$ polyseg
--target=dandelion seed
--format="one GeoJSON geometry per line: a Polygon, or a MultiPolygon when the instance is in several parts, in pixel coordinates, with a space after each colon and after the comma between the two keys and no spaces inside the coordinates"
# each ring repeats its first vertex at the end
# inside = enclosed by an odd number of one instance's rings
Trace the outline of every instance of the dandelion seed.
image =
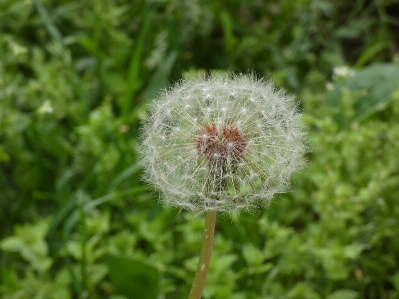
{"type": "Polygon", "coordinates": [[[141,163],[145,170],[144,179],[155,186],[162,193],[161,199],[165,204],[201,213],[210,210],[228,212],[241,209],[249,210],[257,205],[269,202],[276,193],[285,192],[292,172],[300,170],[304,164],[303,154],[306,150],[303,140],[305,134],[293,98],[276,89],[273,83],[257,79],[249,75],[239,75],[233,76],[212,74],[207,77],[185,79],[161,93],[150,111],[150,116],[144,121],[143,125],[139,150],[142,156],[141,163]]]}

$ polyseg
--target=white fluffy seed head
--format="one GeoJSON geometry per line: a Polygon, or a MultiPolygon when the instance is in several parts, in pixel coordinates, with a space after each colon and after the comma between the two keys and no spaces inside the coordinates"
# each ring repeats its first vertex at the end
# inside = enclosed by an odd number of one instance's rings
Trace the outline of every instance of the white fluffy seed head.
{"type": "Polygon", "coordinates": [[[259,80],[250,75],[221,75],[212,74],[206,77],[187,78],[161,93],[151,108],[149,117],[143,122],[139,151],[141,158],[140,162],[145,171],[144,179],[155,186],[162,194],[161,199],[165,204],[201,213],[211,209],[226,212],[243,209],[247,210],[270,201],[274,194],[286,191],[291,173],[300,170],[304,165],[304,154],[306,150],[304,143],[304,129],[300,122],[300,117],[292,97],[287,96],[284,91],[275,89],[273,83],[259,80]]]}

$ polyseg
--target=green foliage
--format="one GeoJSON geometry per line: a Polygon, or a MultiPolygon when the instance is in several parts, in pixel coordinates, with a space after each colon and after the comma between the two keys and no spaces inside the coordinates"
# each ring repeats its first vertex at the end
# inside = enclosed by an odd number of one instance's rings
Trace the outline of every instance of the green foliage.
{"type": "Polygon", "coordinates": [[[160,277],[159,272],[156,268],[149,265],[141,261],[121,256],[111,255],[106,256],[106,263],[108,267],[111,282],[114,288],[115,293],[121,294],[128,298],[133,294],[140,294],[140,298],[147,299],[157,298],[159,281],[160,277]]]}
{"type": "Polygon", "coordinates": [[[398,88],[399,66],[390,64],[375,64],[370,66],[366,67],[359,71],[351,78],[338,82],[328,96],[327,100],[332,108],[336,113],[337,120],[342,126],[344,118],[350,122],[354,121],[361,122],[379,111],[384,111],[390,105],[390,101],[399,100],[398,88]]]}
{"type": "Polygon", "coordinates": [[[203,227],[203,217],[164,208],[156,201],[158,195],[142,184],[135,150],[140,123],[150,99],[169,82],[180,79],[184,74],[217,69],[244,72],[251,69],[297,94],[309,133],[308,168],[294,177],[292,191],[275,199],[269,207],[249,214],[219,215],[210,272],[204,294],[204,299],[289,298],[399,298],[399,208],[397,201],[399,194],[399,99],[397,39],[398,23],[396,1],[329,1],[325,0],[279,1],[191,1],[175,0],[153,1],[37,0],[25,1],[3,0],[0,5],[0,297],[5,299],[142,298],[164,297],[172,299],[187,297],[196,266],[203,227]]]}

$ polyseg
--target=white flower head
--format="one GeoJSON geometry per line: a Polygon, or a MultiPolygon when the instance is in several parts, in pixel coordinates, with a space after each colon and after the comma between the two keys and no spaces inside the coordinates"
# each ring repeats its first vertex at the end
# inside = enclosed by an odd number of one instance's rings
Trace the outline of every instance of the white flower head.
{"type": "Polygon", "coordinates": [[[140,146],[138,150],[141,154],[141,164],[145,169],[144,179],[155,186],[161,193],[161,201],[168,205],[201,213],[211,209],[226,212],[243,209],[247,210],[270,201],[274,194],[286,191],[291,173],[303,167],[306,148],[303,142],[305,133],[300,121],[300,116],[292,97],[286,95],[284,91],[276,89],[273,83],[257,79],[251,75],[228,75],[212,74],[196,78],[186,78],[160,94],[150,110],[150,115],[143,123],[140,146]]]}
{"type": "Polygon", "coordinates": [[[355,74],[355,71],[347,66],[336,66],[338,67],[334,67],[333,72],[333,76],[335,79],[351,77],[355,74]]]}

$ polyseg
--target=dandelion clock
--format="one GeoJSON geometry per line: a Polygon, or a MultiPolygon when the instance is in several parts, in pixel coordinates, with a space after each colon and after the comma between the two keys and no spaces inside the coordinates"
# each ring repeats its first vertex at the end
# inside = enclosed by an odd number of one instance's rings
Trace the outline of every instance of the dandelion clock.
{"type": "Polygon", "coordinates": [[[161,93],[152,106],[148,117],[143,123],[139,150],[144,171],[144,179],[160,191],[163,204],[200,213],[206,213],[204,238],[196,274],[189,298],[201,298],[208,268],[213,239],[213,233],[217,211],[226,212],[241,210],[249,210],[269,202],[275,194],[287,191],[292,172],[300,170],[304,164],[303,156],[306,150],[303,140],[305,134],[294,99],[283,91],[276,88],[272,82],[257,79],[252,75],[228,75],[213,74],[196,78],[186,78],[161,93]]]}

